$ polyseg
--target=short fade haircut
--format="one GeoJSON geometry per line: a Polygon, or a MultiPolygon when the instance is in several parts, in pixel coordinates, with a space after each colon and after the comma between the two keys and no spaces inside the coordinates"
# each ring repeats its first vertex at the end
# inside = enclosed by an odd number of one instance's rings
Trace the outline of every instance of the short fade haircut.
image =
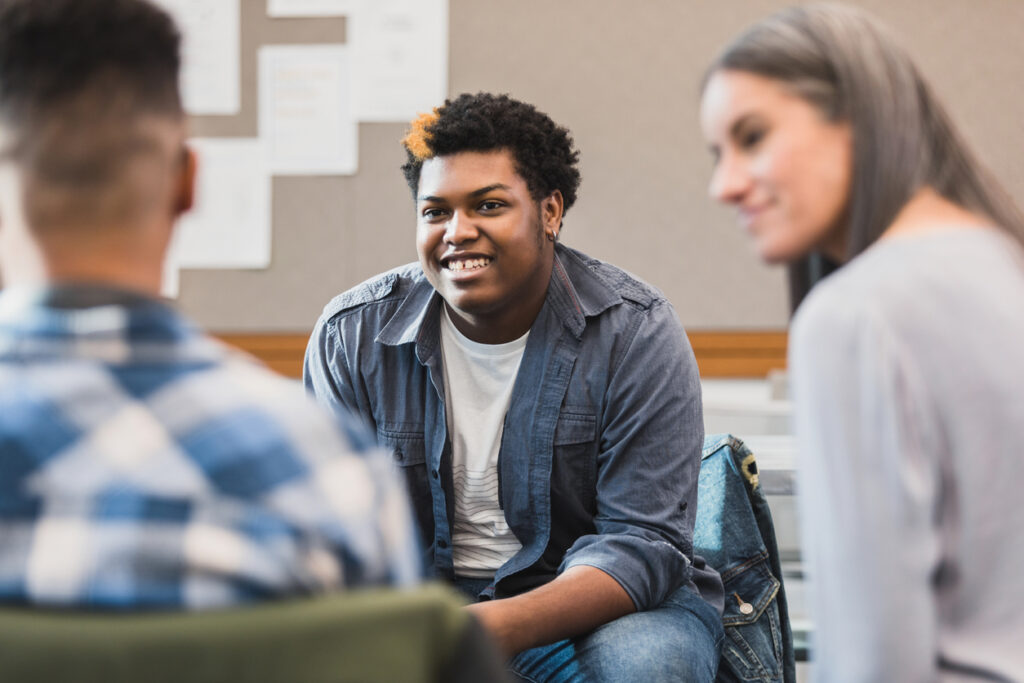
{"type": "MultiPolygon", "coordinates": [[[[139,128],[142,117],[154,116],[184,122],[184,113],[178,87],[181,36],[168,14],[146,0],[0,0],[0,124],[5,134],[0,151],[0,160],[13,160],[24,173],[28,182],[41,191],[57,190],[67,196],[78,192],[84,202],[88,195],[122,177],[129,161],[154,144],[139,128]]],[[[63,203],[65,214],[71,205],[63,203]]]]}
{"type": "Polygon", "coordinates": [[[463,94],[413,121],[409,132],[403,141],[407,154],[407,163],[401,167],[415,199],[423,162],[431,158],[468,151],[481,152],[509,150],[514,158],[518,173],[524,178],[533,200],[538,201],[559,190],[563,198],[564,211],[568,211],[576,200],[581,177],[577,167],[579,155],[569,131],[532,106],[505,95],[479,93],[463,94]]]}

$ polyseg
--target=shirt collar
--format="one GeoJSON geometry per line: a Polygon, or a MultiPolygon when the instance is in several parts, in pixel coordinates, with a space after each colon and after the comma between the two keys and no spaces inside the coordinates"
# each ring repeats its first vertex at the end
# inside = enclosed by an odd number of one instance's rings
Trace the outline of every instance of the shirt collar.
{"type": "Polygon", "coordinates": [[[607,309],[622,302],[621,296],[602,278],[597,274],[588,259],[581,253],[560,244],[556,244],[556,256],[547,296],[547,302],[554,314],[575,337],[579,338],[584,330],[586,318],[598,315],[607,309]]]}
{"type": "Polygon", "coordinates": [[[198,336],[198,330],[166,302],[134,291],[92,284],[63,284],[38,287],[32,286],[9,287],[0,292],[0,324],[5,334],[89,335],[130,334],[140,338],[181,340],[198,336]]]}
{"type": "Polygon", "coordinates": [[[375,341],[391,346],[395,346],[415,342],[426,331],[433,330],[435,337],[439,329],[439,316],[441,298],[426,278],[421,275],[414,280],[411,288],[395,312],[377,335],[375,341]]]}

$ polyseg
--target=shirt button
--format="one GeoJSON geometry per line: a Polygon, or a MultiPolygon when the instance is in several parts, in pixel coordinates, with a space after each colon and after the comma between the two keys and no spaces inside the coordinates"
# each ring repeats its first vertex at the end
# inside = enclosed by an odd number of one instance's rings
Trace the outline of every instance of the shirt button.
{"type": "Polygon", "coordinates": [[[439,474],[438,470],[434,469],[432,471],[431,469],[431,474],[432,478],[436,480],[439,478],[439,474]]]}
{"type": "Polygon", "coordinates": [[[438,547],[442,549],[446,549],[448,546],[447,542],[443,539],[438,539],[437,542],[438,547]]]}

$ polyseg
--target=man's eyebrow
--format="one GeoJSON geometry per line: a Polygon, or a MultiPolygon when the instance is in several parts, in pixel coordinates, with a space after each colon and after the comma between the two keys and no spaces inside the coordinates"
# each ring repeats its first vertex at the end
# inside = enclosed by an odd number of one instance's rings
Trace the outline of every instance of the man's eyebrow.
{"type": "Polygon", "coordinates": [[[505,190],[510,190],[511,188],[504,184],[496,183],[491,185],[478,189],[470,193],[470,197],[478,197],[488,193],[494,190],[500,189],[505,190]]]}
{"type": "MultiPolygon", "coordinates": [[[[495,190],[511,190],[511,187],[501,183],[495,183],[470,192],[468,196],[475,198],[486,194],[495,190]]],[[[429,195],[431,196],[422,196],[418,197],[418,201],[425,202],[434,202],[443,203],[447,201],[444,197],[429,195]]]]}

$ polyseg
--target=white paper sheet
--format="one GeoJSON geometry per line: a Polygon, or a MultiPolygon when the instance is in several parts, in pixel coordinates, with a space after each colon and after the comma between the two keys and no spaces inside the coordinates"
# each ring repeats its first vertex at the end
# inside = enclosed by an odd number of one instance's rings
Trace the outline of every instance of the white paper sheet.
{"type": "Polygon", "coordinates": [[[357,119],[361,121],[392,121],[407,122],[422,112],[430,111],[444,102],[448,88],[448,0],[361,0],[348,20],[347,37],[352,50],[355,106],[357,119]]]}
{"type": "Polygon", "coordinates": [[[165,257],[161,287],[161,295],[166,298],[174,299],[177,298],[180,290],[180,274],[179,267],[174,257],[173,248],[173,243],[165,257]]]}
{"type": "Polygon", "coordinates": [[[185,108],[190,114],[232,115],[238,113],[240,108],[240,33],[239,0],[156,0],[176,21],[183,35],[181,84],[185,108]]]}
{"type": "Polygon", "coordinates": [[[198,156],[198,171],[194,207],[179,220],[165,266],[163,291],[165,296],[177,296],[179,268],[266,268],[271,261],[271,178],[265,163],[265,154],[261,141],[251,138],[211,138],[190,140],[190,144],[198,156]]]}
{"type": "Polygon", "coordinates": [[[268,0],[267,9],[268,16],[275,18],[280,17],[316,17],[339,16],[349,14],[353,5],[358,0],[268,0]]]}
{"type": "Polygon", "coordinates": [[[265,163],[265,156],[261,141],[253,138],[206,138],[189,141],[198,156],[198,175],[194,208],[180,219],[175,247],[179,266],[189,268],[264,268],[269,266],[271,257],[271,178],[265,163]]]}
{"type": "Polygon", "coordinates": [[[290,45],[286,46],[263,46],[259,50],[259,135],[266,145],[271,172],[275,174],[302,175],[351,174],[356,172],[358,163],[358,127],[352,108],[349,49],[342,45],[290,45]]]}

